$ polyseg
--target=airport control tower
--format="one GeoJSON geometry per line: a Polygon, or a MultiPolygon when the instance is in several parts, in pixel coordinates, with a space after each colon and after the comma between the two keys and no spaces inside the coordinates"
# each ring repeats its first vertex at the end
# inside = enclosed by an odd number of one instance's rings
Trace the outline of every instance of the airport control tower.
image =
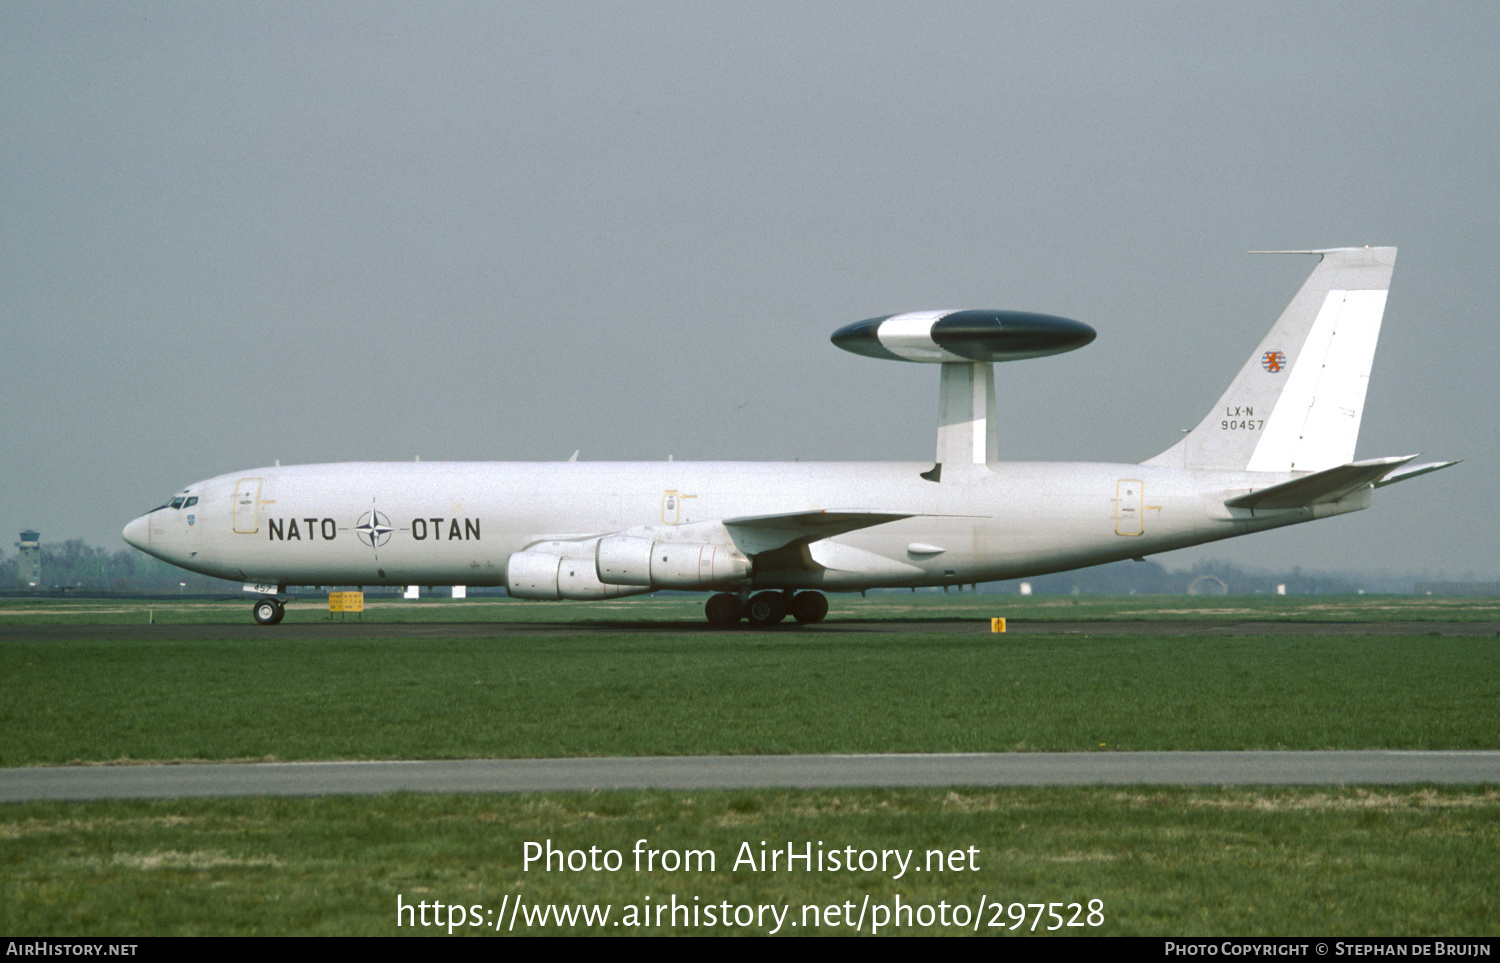
{"type": "Polygon", "coordinates": [[[40,576],[41,553],[39,531],[22,531],[20,535],[20,541],[16,543],[19,553],[18,575],[22,585],[29,588],[39,587],[41,581],[40,576]]]}

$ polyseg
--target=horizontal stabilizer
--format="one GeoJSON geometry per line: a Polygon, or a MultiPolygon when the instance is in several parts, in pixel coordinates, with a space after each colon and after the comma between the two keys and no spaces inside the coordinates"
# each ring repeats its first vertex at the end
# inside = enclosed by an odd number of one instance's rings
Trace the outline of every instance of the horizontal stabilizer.
{"type": "Polygon", "coordinates": [[[1416,454],[1355,462],[1328,469],[1231,498],[1223,502],[1226,506],[1253,510],[1306,508],[1318,504],[1338,501],[1352,493],[1379,483],[1392,472],[1415,459],[1416,454]]]}
{"type": "Polygon", "coordinates": [[[1434,472],[1458,464],[1461,460],[1429,463],[1408,467],[1391,473],[1381,480],[1375,483],[1375,487],[1382,487],[1422,475],[1434,472]]]}

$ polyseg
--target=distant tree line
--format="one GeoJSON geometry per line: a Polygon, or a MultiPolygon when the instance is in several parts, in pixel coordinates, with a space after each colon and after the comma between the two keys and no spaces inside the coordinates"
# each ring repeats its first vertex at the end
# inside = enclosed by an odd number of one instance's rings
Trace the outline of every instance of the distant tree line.
{"type": "MultiPolygon", "coordinates": [[[[126,594],[200,594],[239,590],[240,584],[189,572],[132,549],[123,548],[113,552],[89,545],[83,539],[73,539],[60,543],[43,543],[41,547],[41,581],[35,590],[45,592],[112,592],[126,594]]],[[[19,553],[0,560],[0,589],[11,591],[28,589],[21,581],[19,553]]]]}
{"type": "Polygon", "coordinates": [[[1305,573],[1297,566],[1290,572],[1251,572],[1224,561],[1202,561],[1184,569],[1169,569],[1153,560],[1117,562],[1073,571],[984,585],[980,589],[1002,593],[1018,593],[1022,583],[1029,583],[1034,594],[1136,594],[1159,595],[1208,594],[1276,594],[1281,585],[1289,595],[1354,594],[1362,589],[1374,592],[1410,592],[1410,579],[1388,578],[1379,584],[1336,573],[1305,573]]]}

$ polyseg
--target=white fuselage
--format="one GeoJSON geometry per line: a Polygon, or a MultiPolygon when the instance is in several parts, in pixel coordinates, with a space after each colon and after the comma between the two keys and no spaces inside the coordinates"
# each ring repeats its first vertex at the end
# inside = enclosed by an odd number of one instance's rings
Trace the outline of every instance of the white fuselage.
{"type": "MultiPolygon", "coordinates": [[[[734,518],[823,511],[885,512],[910,516],[826,538],[802,537],[794,558],[786,552],[758,555],[753,545],[739,547],[757,561],[749,577],[717,588],[812,588],[850,592],[872,587],[959,584],[1023,577],[1145,555],[1363,508],[1371,502],[1368,490],[1313,508],[1253,512],[1224,506],[1225,498],[1293,476],[1101,463],[1006,463],[952,470],[937,483],[921,477],[931,463],[565,463],[365,463],[272,467],[214,477],[185,489],[196,504],[158,509],[130,523],[125,538],[142,550],[195,572],[248,582],[321,585],[505,585],[509,557],[537,543],[638,531],[662,541],[734,518]]],[[[703,541],[702,534],[682,535],[682,541],[703,541]]]]}
{"type": "Polygon", "coordinates": [[[839,329],[833,343],[864,356],[940,364],[938,425],[933,463],[356,463],[266,468],[208,479],[127,526],[124,537],[138,548],[194,571],[250,583],[258,622],[279,622],[285,585],[502,585],[519,598],[590,600],[668,589],[713,590],[704,612],[712,624],[776,624],[790,611],[800,623],[824,618],[828,601],[818,592],[973,583],[1018,578],[1147,555],[1366,508],[1375,488],[1450,466],[1453,461],[1412,466],[1413,455],[1353,461],[1366,391],[1396,254],[1394,247],[1316,250],[1320,262],[1213,408],[1181,441],[1142,464],[999,462],[992,363],[1071,350],[1094,339],[1087,325],[1045,315],[985,310],[915,312],[870,319],[839,329]]]}

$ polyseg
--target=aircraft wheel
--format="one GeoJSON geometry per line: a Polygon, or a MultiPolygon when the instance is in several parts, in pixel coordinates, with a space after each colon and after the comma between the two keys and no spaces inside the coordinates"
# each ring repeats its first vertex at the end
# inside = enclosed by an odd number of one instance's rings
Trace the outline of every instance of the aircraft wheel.
{"type": "Polygon", "coordinates": [[[780,622],[786,617],[786,604],[783,596],[780,592],[769,591],[760,593],[750,598],[746,606],[746,616],[751,623],[758,626],[770,626],[780,622]]]}
{"type": "Polygon", "coordinates": [[[253,614],[255,621],[262,625],[276,625],[284,618],[284,606],[278,600],[271,598],[263,598],[254,605],[253,614]]]}
{"type": "Polygon", "coordinates": [[[820,622],[824,619],[828,611],[829,606],[826,596],[819,592],[805,591],[796,594],[793,598],[791,607],[793,615],[797,622],[805,624],[820,622]]]}
{"type": "Polygon", "coordinates": [[[718,593],[708,599],[705,606],[705,611],[707,619],[712,625],[724,627],[736,624],[744,617],[745,609],[736,595],[728,593],[718,593]]]}

